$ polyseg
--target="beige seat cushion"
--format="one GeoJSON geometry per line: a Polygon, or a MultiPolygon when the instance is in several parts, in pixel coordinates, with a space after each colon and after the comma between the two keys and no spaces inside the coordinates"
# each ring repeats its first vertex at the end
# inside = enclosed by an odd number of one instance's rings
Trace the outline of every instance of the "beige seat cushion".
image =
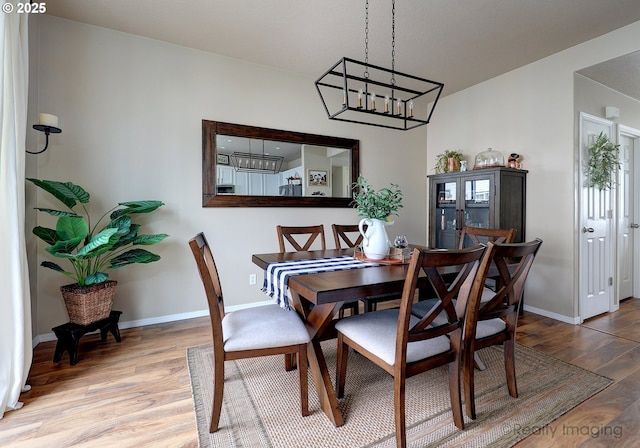
{"type": "Polygon", "coordinates": [[[306,343],[310,341],[309,334],[304,324],[295,311],[288,311],[275,304],[234,311],[225,315],[222,321],[224,348],[227,352],[259,349],[271,347],[278,347],[306,343]]]}
{"type": "MultiPolygon", "coordinates": [[[[399,309],[390,309],[388,310],[376,311],[350,317],[343,319],[336,323],[336,329],[350,339],[360,344],[363,348],[377,356],[390,365],[395,365],[396,336],[398,324],[399,309]]],[[[445,335],[433,339],[408,343],[406,361],[410,363],[442,353],[450,349],[450,341],[445,335]]],[[[411,315],[411,325],[415,324],[419,319],[411,315]]]]}

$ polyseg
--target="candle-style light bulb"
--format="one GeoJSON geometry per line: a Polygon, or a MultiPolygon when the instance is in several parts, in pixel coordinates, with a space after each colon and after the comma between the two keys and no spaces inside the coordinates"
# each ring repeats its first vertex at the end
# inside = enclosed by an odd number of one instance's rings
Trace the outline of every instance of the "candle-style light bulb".
{"type": "Polygon", "coordinates": [[[399,99],[397,101],[397,115],[401,115],[402,107],[402,101],[403,100],[399,99]]]}
{"type": "Polygon", "coordinates": [[[375,105],[376,96],[375,92],[372,91],[371,94],[371,110],[375,111],[376,109],[376,103],[375,105]]]}
{"type": "Polygon", "coordinates": [[[345,89],[343,89],[343,106],[346,106],[347,102],[347,90],[345,89]]]}
{"type": "Polygon", "coordinates": [[[363,90],[361,89],[359,89],[358,94],[358,108],[362,108],[362,104],[363,90]]]}
{"type": "Polygon", "coordinates": [[[384,113],[389,113],[389,97],[390,96],[386,95],[384,101],[384,113]]]}
{"type": "Polygon", "coordinates": [[[408,115],[409,117],[413,117],[413,109],[414,103],[413,105],[413,100],[410,100],[408,106],[408,115]]]}

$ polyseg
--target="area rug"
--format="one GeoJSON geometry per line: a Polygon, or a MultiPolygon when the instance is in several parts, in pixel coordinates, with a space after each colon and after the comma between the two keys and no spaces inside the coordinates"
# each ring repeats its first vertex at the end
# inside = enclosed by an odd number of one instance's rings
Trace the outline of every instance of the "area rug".
{"type": "MultiPolygon", "coordinates": [[[[209,435],[212,398],[212,345],[187,348],[187,359],[194,403],[199,446],[203,448],[224,447],[319,447],[395,447],[395,434],[393,414],[393,378],[357,353],[350,352],[344,398],[339,400],[340,409],[345,418],[344,426],[335,427],[320,408],[311,375],[309,379],[309,407],[311,415],[303,418],[300,413],[298,371],[285,372],[283,355],[225,362],[225,390],[219,431],[209,435]]],[[[509,447],[547,424],[612,383],[609,379],[518,344],[517,349],[517,376],[519,397],[515,399],[509,396],[506,385],[502,347],[488,347],[479,352],[487,370],[475,374],[477,419],[473,422],[465,417],[465,430],[461,431],[453,424],[449,397],[446,366],[408,379],[406,386],[407,434],[410,447],[509,447]]],[[[323,342],[323,349],[332,377],[335,370],[335,340],[323,342]]]]}

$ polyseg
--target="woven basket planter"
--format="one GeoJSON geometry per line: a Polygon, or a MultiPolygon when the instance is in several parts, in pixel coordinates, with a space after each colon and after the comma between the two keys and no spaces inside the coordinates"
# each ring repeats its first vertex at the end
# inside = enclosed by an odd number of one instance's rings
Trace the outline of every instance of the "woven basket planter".
{"type": "Polygon", "coordinates": [[[109,317],[117,283],[116,281],[108,281],[99,284],[82,287],[77,284],[65,285],[60,288],[64,299],[70,321],[84,326],[102,319],[109,317]]]}

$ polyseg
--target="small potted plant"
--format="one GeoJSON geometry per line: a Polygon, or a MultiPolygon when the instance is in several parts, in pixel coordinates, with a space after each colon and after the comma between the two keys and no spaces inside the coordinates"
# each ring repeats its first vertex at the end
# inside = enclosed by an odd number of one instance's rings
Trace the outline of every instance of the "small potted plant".
{"type": "Polygon", "coordinates": [[[447,150],[436,156],[436,164],[434,169],[437,174],[459,171],[460,167],[460,162],[463,156],[461,152],[456,150],[447,150]]]}
{"type": "Polygon", "coordinates": [[[611,188],[615,172],[620,168],[619,155],[619,145],[612,143],[607,135],[601,132],[596,138],[588,150],[588,159],[585,168],[585,172],[590,182],[591,186],[597,187],[601,190],[606,190],[611,188]]]}
{"type": "Polygon", "coordinates": [[[363,238],[362,247],[366,257],[373,260],[379,260],[385,258],[388,254],[390,245],[385,227],[393,224],[389,217],[396,214],[402,206],[402,193],[397,184],[392,184],[387,188],[375,190],[368,182],[361,174],[353,186],[354,193],[352,205],[358,211],[358,215],[363,218],[358,225],[363,238]],[[367,228],[365,232],[364,228],[365,224],[367,228]]]}
{"type": "Polygon", "coordinates": [[[36,209],[57,217],[56,229],[35,226],[33,233],[49,245],[45,250],[54,257],[68,260],[71,265],[71,272],[66,270],[56,263],[44,260],[40,265],[61,273],[74,280],[73,284],[62,286],[61,290],[71,322],[86,325],[109,316],[117,282],[109,280],[106,270],[119,268],[134,263],[151,263],[159,260],[160,256],[141,248],[131,247],[153,245],[165,239],[169,235],[163,234],[144,235],[139,233],[140,225],[132,223],[131,215],[152,212],[164,205],[161,201],[151,200],[118,203],[115,207],[104,213],[94,224],[86,207],[91,197],[83,188],[70,182],[63,182],[28,178],[27,180],[51,194],[66,207],[68,211],[43,208],[36,209]],[[76,211],[76,205],[80,205],[81,210],[76,211]],[[109,215],[108,222],[102,222],[109,215]]]}

